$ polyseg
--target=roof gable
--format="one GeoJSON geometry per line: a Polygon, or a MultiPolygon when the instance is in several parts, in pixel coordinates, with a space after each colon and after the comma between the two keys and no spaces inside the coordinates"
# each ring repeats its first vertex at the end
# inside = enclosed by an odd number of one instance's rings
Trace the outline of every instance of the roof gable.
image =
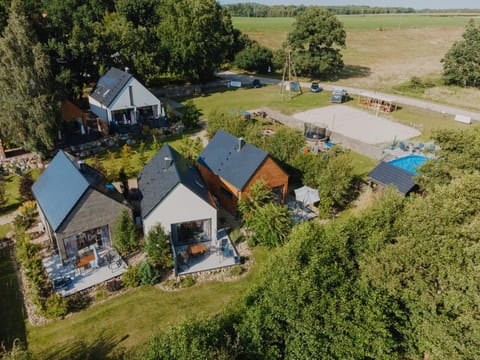
{"type": "Polygon", "coordinates": [[[198,161],[204,166],[214,173],[227,181],[241,191],[268,156],[266,152],[222,130],[218,130],[215,135],[200,155],[198,161]]]}
{"type": "Polygon", "coordinates": [[[74,157],[63,151],[59,151],[51,162],[32,187],[32,191],[42,211],[53,230],[56,231],[74,207],[90,187],[116,200],[123,203],[123,198],[119,192],[105,186],[108,182],[104,176],[94,169],[86,164],[80,163],[74,157]]]}
{"type": "Polygon", "coordinates": [[[392,185],[396,187],[399,191],[405,195],[413,189],[416,185],[413,180],[413,175],[407,171],[390,164],[382,161],[368,174],[369,178],[375,181],[385,185],[392,185]]]}
{"type": "Polygon", "coordinates": [[[111,67],[98,81],[95,86],[90,93],[90,96],[105,106],[109,106],[122,90],[132,77],[132,75],[128,73],[113,67],[111,67]]]}
{"type": "Polygon", "coordinates": [[[189,165],[183,156],[166,143],[160,150],[145,166],[138,175],[138,187],[142,195],[141,206],[141,213],[144,218],[174,189],[177,184],[181,183],[205,201],[210,204],[209,200],[208,191],[198,171],[195,167],[189,165]]]}

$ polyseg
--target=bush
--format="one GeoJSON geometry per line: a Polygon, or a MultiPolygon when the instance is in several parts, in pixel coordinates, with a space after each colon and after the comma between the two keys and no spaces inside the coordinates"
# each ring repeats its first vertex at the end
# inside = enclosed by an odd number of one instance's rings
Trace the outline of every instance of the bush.
{"type": "Polygon", "coordinates": [[[195,278],[194,278],[191,276],[185,276],[181,278],[179,282],[179,287],[182,288],[187,288],[193,286],[196,282],[195,278]]]}
{"type": "Polygon", "coordinates": [[[248,71],[253,71],[266,73],[268,69],[272,67],[272,62],[273,54],[271,50],[256,43],[252,43],[252,44],[239,52],[235,57],[235,65],[239,67],[248,71]]]}
{"type": "Polygon", "coordinates": [[[173,258],[171,246],[169,237],[163,230],[160,224],[159,224],[151,228],[145,240],[144,249],[150,262],[154,265],[161,270],[171,268],[173,267],[173,258]]]}
{"type": "Polygon", "coordinates": [[[145,261],[139,265],[139,269],[138,269],[140,281],[142,285],[153,285],[157,283],[160,277],[160,275],[156,267],[145,261]]]}
{"type": "Polygon", "coordinates": [[[138,267],[134,266],[131,266],[122,276],[122,280],[124,285],[127,287],[136,287],[140,285],[141,281],[138,267]]]}
{"type": "Polygon", "coordinates": [[[67,298],[67,307],[69,312],[78,312],[87,308],[90,304],[92,300],[90,296],[86,294],[76,293],[71,296],[67,298]]]}
{"type": "Polygon", "coordinates": [[[229,272],[231,276],[239,276],[244,273],[245,269],[241,266],[237,266],[239,265],[232,267],[229,272]]]}
{"type": "Polygon", "coordinates": [[[106,283],[106,290],[109,292],[114,292],[122,289],[123,288],[123,284],[121,280],[119,279],[114,279],[106,283]]]}
{"type": "Polygon", "coordinates": [[[132,218],[128,210],[123,209],[118,218],[114,228],[114,246],[119,252],[122,256],[127,256],[136,249],[138,245],[138,241],[134,223],[132,218]]]}
{"type": "Polygon", "coordinates": [[[51,319],[64,316],[68,313],[68,307],[67,300],[62,296],[58,294],[54,293],[49,296],[46,300],[44,304],[44,314],[46,317],[51,319]]]}

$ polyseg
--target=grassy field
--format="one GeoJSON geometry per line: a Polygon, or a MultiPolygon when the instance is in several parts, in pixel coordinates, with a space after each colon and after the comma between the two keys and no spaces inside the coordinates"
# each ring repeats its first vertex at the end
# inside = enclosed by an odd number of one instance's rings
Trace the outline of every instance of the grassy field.
{"type": "Polygon", "coordinates": [[[38,359],[100,359],[116,357],[125,351],[132,352],[140,351],[150,337],[163,331],[182,320],[204,315],[211,315],[217,313],[228,304],[237,299],[253,284],[257,281],[259,273],[271,250],[256,247],[253,254],[256,265],[249,274],[235,281],[210,281],[178,291],[164,291],[155,287],[147,286],[134,289],[80,313],[75,314],[64,320],[58,320],[42,327],[28,327],[28,338],[29,350],[33,352],[38,359]]]}
{"type": "Polygon", "coordinates": [[[255,89],[248,88],[244,88],[233,90],[228,90],[221,92],[214,92],[201,97],[194,98],[193,102],[201,111],[203,115],[208,115],[208,113],[215,109],[227,112],[232,111],[240,111],[253,110],[262,107],[270,107],[281,111],[286,114],[290,114],[306,110],[315,107],[325,106],[329,104],[330,94],[326,92],[316,93],[311,93],[308,89],[304,89],[304,93],[299,96],[292,96],[291,100],[285,93],[282,100],[280,93],[280,86],[271,85],[255,89]]]}
{"type": "MultiPolygon", "coordinates": [[[[26,337],[26,333],[23,308],[23,297],[19,290],[15,264],[10,256],[10,248],[0,249],[0,317],[1,321],[0,332],[0,344],[4,344],[6,348],[10,348],[16,338],[25,343],[26,337]]],[[[9,226],[0,226],[0,237],[10,230],[9,226]]]]}
{"type": "MultiPolygon", "coordinates": [[[[438,80],[441,76],[442,68],[441,59],[456,40],[460,39],[465,25],[471,17],[440,14],[436,15],[378,15],[356,16],[339,16],[347,32],[346,48],[342,50],[345,67],[336,82],[341,85],[395,93],[393,87],[408,81],[414,76],[438,80]]],[[[254,18],[242,18],[234,17],[233,22],[236,27],[261,44],[274,49],[281,48],[294,22],[294,18],[265,18],[260,21],[254,18]]],[[[480,110],[480,92],[476,89],[463,89],[456,87],[438,86],[426,91],[422,98],[433,101],[462,107],[474,110],[480,110]]]]}

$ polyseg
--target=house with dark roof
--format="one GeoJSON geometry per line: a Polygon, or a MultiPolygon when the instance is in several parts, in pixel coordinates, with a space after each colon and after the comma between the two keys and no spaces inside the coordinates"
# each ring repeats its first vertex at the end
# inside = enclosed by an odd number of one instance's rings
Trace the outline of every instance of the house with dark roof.
{"type": "Polygon", "coordinates": [[[395,166],[389,163],[382,161],[371,171],[368,175],[369,180],[373,183],[382,186],[393,186],[398,189],[399,192],[405,195],[415,190],[417,186],[413,180],[413,174],[401,168],[395,166]]]}
{"type": "Polygon", "coordinates": [[[113,227],[120,213],[124,209],[130,210],[122,195],[112,186],[108,182],[106,178],[96,170],[63,151],[59,151],[32,187],[32,192],[37,202],[41,219],[54,248],[57,250],[63,264],[77,259],[93,245],[100,249],[112,247],[114,243],[113,232],[113,227]]]}
{"type": "Polygon", "coordinates": [[[143,119],[156,118],[160,115],[161,109],[161,101],[156,97],[144,86],[129,73],[112,67],[100,78],[89,94],[89,102],[91,110],[96,115],[106,124],[135,124],[143,119]]]}
{"type": "Polygon", "coordinates": [[[219,244],[217,236],[217,209],[214,200],[202,178],[197,168],[189,164],[184,157],[166,143],[160,150],[145,166],[138,175],[138,188],[142,196],[140,205],[143,222],[144,233],[147,234],[155,225],[160,224],[166,233],[170,234],[171,238],[175,262],[175,269],[178,274],[188,273],[226,266],[234,265],[237,260],[231,244],[219,244]],[[222,253],[219,259],[210,250],[223,248],[230,246],[231,251],[228,256],[222,253]]]}
{"type": "Polygon", "coordinates": [[[209,189],[226,209],[233,213],[237,212],[237,201],[247,194],[253,184],[262,179],[273,191],[283,204],[286,198],[288,187],[288,175],[266,152],[248,143],[244,139],[236,137],[222,130],[218,130],[198,158],[198,168],[209,189]]]}

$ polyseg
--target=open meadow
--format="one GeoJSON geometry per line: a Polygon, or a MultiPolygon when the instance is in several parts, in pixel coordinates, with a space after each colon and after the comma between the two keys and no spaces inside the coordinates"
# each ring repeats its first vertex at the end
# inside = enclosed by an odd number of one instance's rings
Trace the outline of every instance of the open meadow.
{"type": "MultiPolygon", "coordinates": [[[[460,39],[465,26],[471,16],[435,15],[395,15],[339,16],[347,32],[346,48],[342,52],[346,66],[336,83],[341,85],[393,93],[400,93],[394,86],[407,82],[414,76],[432,80],[440,85],[427,90],[421,97],[430,100],[476,110],[480,110],[480,93],[476,90],[442,86],[438,80],[441,76],[442,67],[441,59],[456,40],[460,39]]],[[[274,49],[280,49],[294,23],[294,18],[268,18],[262,19],[233,17],[234,26],[261,44],[274,49]]]]}

